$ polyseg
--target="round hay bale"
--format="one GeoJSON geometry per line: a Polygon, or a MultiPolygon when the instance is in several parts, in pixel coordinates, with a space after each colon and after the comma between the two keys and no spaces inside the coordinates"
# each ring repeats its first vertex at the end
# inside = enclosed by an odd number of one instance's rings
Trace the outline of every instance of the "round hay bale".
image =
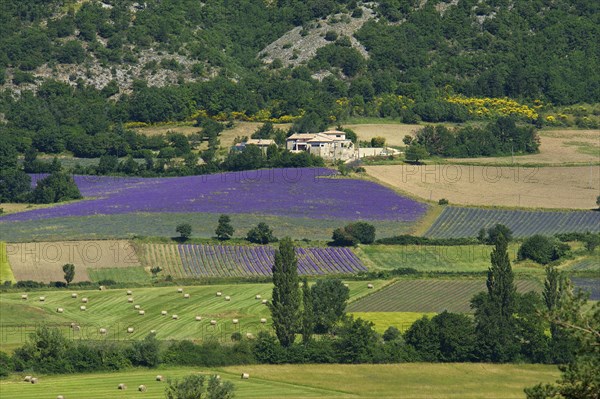
{"type": "Polygon", "coordinates": [[[147,387],[144,385],[139,385],[138,387],[138,391],[142,392],[146,392],[147,391],[147,387]]]}
{"type": "Polygon", "coordinates": [[[126,293],[126,295],[132,295],[132,291],[131,290],[127,290],[126,293]]]}
{"type": "Polygon", "coordinates": [[[215,379],[220,380],[221,379],[220,375],[216,375],[215,378],[215,379]]]}
{"type": "Polygon", "coordinates": [[[174,314],[173,316],[172,314],[172,319],[175,320],[179,319],[178,318],[178,315],[174,314]]]}
{"type": "Polygon", "coordinates": [[[139,310],[138,314],[141,315],[145,315],[145,311],[143,310],[139,310]]]}
{"type": "Polygon", "coordinates": [[[102,291],[106,290],[106,287],[102,285],[100,285],[99,288],[100,291],[102,291]]]}
{"type": "Polygon", "coordinates": [[[195,316],[195,320],[197,321],[201,321],[202,319],[202,317],[200,316],[195,316]]]}
{"type": "Polygon", "coordinates": [[[188,293],[184,294],[184,296],[182,296],[186,299],[189,299],[190,298],[190,294],[186,294],[188,293]]]}
{"type": "Polygon", "coordinates": [[[86,311],[87,310],[86,306],[82,306],[84,305],[80,306],[80,311],[86,311]]]}
{"type": "Polygon", "coordinates": [[[81,328],[79,325],[74,325],[72,328],[74,331],[79,332],[81,328]]]}
{"type": "Polygon", "coordinates": [[[88,298],[82,298],[81,301],[83,303],[88,303],[88,298]]]}
{"type": "Polygon", "coordinates": [[[152,334],[156,334],[156,330],[150,330],[151,335],[152,334]]]}
{"type": "Polygon", "coordinates": [[[126,390],[126,388],[127,388],[125,384],[121,383],[119,384],[118,385],[118,389],[121,390],[126,390]]]}
{"type": "Polygon", "coordinates": [[[160,382],[164,381],[164,379],[162,375],[157,375],[155,379],[156,381],[160,382]]]}
{"type": "Polygon", "coordinates": [[[24,379],[25,382],[31,382],[31,379],[34,377],[30,376],[25,376],[24,379]]]}
{"type": "Polygon", "coordinates": [[[161,315],[164,316],[166,316],[168,312],[164,310],[162,312],[161,310],[161,315]]]}
{"type": "Polygon", "coordinates": [[[214,326],[215,325],[217,324],[217,321],[213,319],[213,320],[210,321],[210,324],[214,326]]]}
{"type": "Polygon", "coordinates": [[[37,384],[39,382],[38,379],[38,378],[33,377],[30,382],[33,384],[37,384]]]}
{"type": "Polygon", "coordinates": [[[56,399],[65,399],[63,395],[58,395],[56,399]]]}
{"type": "Polygon", "coordinates": [[[220,292],[216,292],[216,296],[218,297],[222,296],[222,293],[220,292]]]}
{"type": "Polygon", "coordinates": [[[134,305],[134,309],[137,310],[138,310],[142,307],[139,305],[134,305]]]}
{"type": "Polygon", "coordinates": [[[257,299],[257,300],[262,298],[261,295],[255,295],[255,299],[257,299]]]}
{"type": "Polygon", "coordinates": [[[241,378],[242,379],[249,379],[249,374],[247,373],[242,373],[241,378]]]}
{"type": "Polygon", "coordinates": [[[59,307],[58,309],[57,307],[57,313],[63,313],[64,311],[64,309],[59,307]]]}
{"type": "Polygon", "coordinates": [[[107,334],[107,329],[105,328],[100,328],[99,331],[100,334],[103,335],[107,334]]]}
{"type": "Polygon", "coordinates": [[[232,322],[234,324],[238,324],[239,322],[239,320],[237,319],[233,319],[232,322]]]}
{"type": "Polygon", "coordinates": [[[346,283],[344,283],[344,287],[348,288],[350,286],[346,283]]]}
{"type": "Polygon", "coordinates": [[[267,321],[267,319],[265,318],[261,318],[260,321],[260,323],[265,324],[267,321]]]}
{"type": "Polygon", "coordinates": [[[231,297],[229,296],[225,296],[225,301],[230,301],[231,299],[231,297]]]}
{"type": "Polygon", "coordinates": [[[182,288],[178,288],[177,291],[179,293],[183,293],[183,289],[182,288]]]}
{"type": "Polygon", "coordinates": [[[128,328],[127,329],[127,333],[132,333],[134,332],[134,328],[130,327],[128,328]]]}
{"type": "Polygon", "coordinates": [[[22,294],[21,297],[22,300],[26,300],[28,299],[28,295],[26,294],[22,294]]]}
{"type": "Polygon", "coordinates": [[[39,299],[40,302],[44,302],[45,301],[45,297],[44,296],[40,296],[39,299]]]}
{"type": "Polygon", "coordinates": [[[133,303],[134,299],[133,301],[133,298],[129,297],[131,298],[128,298],[128,303],[133,303]]]}
{"type": "Polygon", "coordinates": [[[71,298],[77,298],[78,296],[78,294],[76,293],[71,293],[71,298]]]}
{"type": "Polygon", "coordinates": [[[267,304],[269,302],[265,299],[263,299],[261,303],[263,304],[267,304]]]}
{"type": "Polygon", "coordinates": [[[70,325],[71,328],[73,328],[78,325],[74,322],[73,321],[70,325]]]}
{"type": "Polygon", "coordinates": [[[373,284],[370,284],[370,282],[367,286],[368,289],[373,289],[374,288],[373,284]]]}
{"type": "Polygon", "coordinates": [[[246,333],[246,338],[251,340],[254,339],[255,339],[254,335],[251,333],[246,333]]]}

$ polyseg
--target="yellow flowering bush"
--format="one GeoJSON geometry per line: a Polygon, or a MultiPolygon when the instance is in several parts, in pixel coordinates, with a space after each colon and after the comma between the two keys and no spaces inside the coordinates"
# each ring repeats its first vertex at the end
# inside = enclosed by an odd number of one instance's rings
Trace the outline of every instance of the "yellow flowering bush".
{"type": "Polygon", "coordinates": [[[533,108],[527,105],[521,104],[514,100],[507,98],[479,98],[459,96],[450,96],[445,99],[450,103],[464,105],[470,114],[480,117],[511,116],[515,116],[531,120],[537,120],[538,114],[535,108],[540,108],[542,105],[538,99],[533,108]]]}
{"type": "Polygon", "coordinates": [[[144,122],[127,122],[123,124],[126,129],[142,128],[148,126],[148,124],[144,122]]]}

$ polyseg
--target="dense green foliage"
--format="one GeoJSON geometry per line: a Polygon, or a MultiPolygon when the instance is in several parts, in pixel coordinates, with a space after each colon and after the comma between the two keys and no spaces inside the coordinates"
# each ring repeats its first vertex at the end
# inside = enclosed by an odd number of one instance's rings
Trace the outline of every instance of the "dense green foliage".
{"type": "Polygon", "coordinates": [[[298,266],[294,247],[290,238],[286,237],[280,242],[278,251],[276,249],[274,264],[272,272],[273,276],[273,290],[272,299],[269,305],[273,321],[273,326],[278,339],[280,343],[283,347],[289,347],[294,343],[296,333],[299,329],[300,325],[300,310],[301,300],[299,287],[298,266]]]}
{"type": "MultiPolygon", "coordinates": [[[[93,0],[76,6],[73,2],[31,0],[7,2],[0,17],[0,84],[17,85],[21,94],[14,96],[9,91],[0,95],[0,110],[8,122],[0,126],[0,138],[23,154],[30,146],[43,153],[59,153],[67,149],[79,157],[132,156],[143,159],[147,150],[160,151],[167,161],[171,151],[161,151],[167,147],[174,148],[176,157],[186,153],[186,145],[177,139],[139,137],[120,126],[127,121],[150,123],[194,119],[199,109],[220,120],[228,118],[295,121],[293,131],[316,131],[352,116],[394,117],[408,123],[450,121],[458,122],[482,116],[470,114],[464,105],[447,101],[448,96],[459,94],[469,97],[511,97],[532,104],[567,104],[600,102],[597,39],[599,35],[598,6],[593,0],[547,2],[522,0],[481,3],[474,0],[462,0],[439,11],[436,1],[425,2],[385,0],[373,6],[376,18],[365,23],[354,35],[371,55],[366,59],[352,45],[349,37],[327,31],[328,45],[317,49],[314,59],[293,68],[277,68],[277,62],[265,69],[259,54],[267,45],[298,25],[307,34],[317,21],[340,11],[348,15],[334,23],[342,24],[365,13],[361,5],[348,0],[266,2],[259,0],[212,1],[199,8],[194,1],[149,1],[135,7],[133,0],[111,2],[108,8],[93,0]],[[78,64],[80,69],[69,77],[69,84],[35,76],[38,67],[46,67],[57,73],[61,66],[78,64]],[[143,69],[127,91],[121,86],[121,71],[140,63],[143,69]],[[99,90],[87,84],[98,67],[105,67],[113,76],[99,90]],[[160,71],[176,72],[178,83],[157,87],[151,84],[160,71]],[[333,73],[320,81],[310,75],[326,70],[333,73]],[[149,52],[161,59],[148,59],[149,52]],[[27,91],[35,84],[37,92],[27,91]]],[[[536,144],[529,139],[531,127],[520,127],[508,142],[496,134],[493,128],[468,128],[455,134],[456,145],[435,149],[453,156],[494,154],[536,151],[536,144]],[[484,135],[486,140],[474,141],[476,135],[484,135]]],[[[529,122],[545,123],[531,114],[523,119],[529,122]]],[[[0,165],[5,155],[0,147],[0,165]]]]}
{"type": "Polygon", "coordinates": [[[63,265],[62,269],[64,273],[64,278],[66,282],[67,285],[71,283],[73,281],[75,274],[75,267],[74,265],[69,263],[70,264],[67,264],[63,265]]]}
{"type": "Polygon", "coordinates": [[[265,222],[260,222],[257,226],[252,228],[248,231],[246,239],[252,243],[261,244],[267,244],[271,242],[276,242],[277,238],[273,235],[273,231],[265,222]]]}
{"type": "Polygon", "coordinates": [[[518,127],[514,120],[506,117],[502,117],[482,128],[474,127],[467,127],[451,130],[442,125],[434,126],[427,126],[417,132],[416,140],[409,147],[410,151],[405,155],[408,160],[418,160],[427,156],[417,156],[416,152],[419,144],[426,150],[428,154],[447,157],[470,157],[533,153],[538,152],[539,142],[533,126],[518,127]]]}
{"type": "Polygon", "coordinates": [[[311,288],[312,316],[314,319],[314,331],[320,334],[332,331],[337,322],[340,321],[345,314],[346,303],[349,298],[349,290],[340,279],[326,279],[324,280],[318,280],[315,285],[311,288]]]}
{"type": "Polygon", "coordinates": [[[188,223],[181,223],[176,226],[176,232],[180,234],[180,239],[185,241],[185,240],[189,239],[192,233],[192,226],[188,223]]]}
{"type": "Polygon", "coordinates": [[[172,381],[168,381],[168,385],[165,394],[167,399],[229,399],[234,397],[234,385],[229,381],[221,382],[217,375],[211,375],[205,387],[206,377],[198,374],[191,374],[179,380],[172,381]]]}
{"type": "Polygon", "coordinates": [[[359,243],[364,244],[372,244],[375,240],[375,226],[366,222],[353,222],[341,228],[337,228],[333,232],[331,245],[338,246],[353,246],[359,243]]]}
{"type": "Polygon", "coordinates": [[[518,260],[530,259],[536,262],[544,265],[559,259],[566,254],[570,248],[568,244],[562,243],[557,240],[556,239],[540,235],[535,235],[525,239],[518,251],[518,260]]]}
{"type": "Polygon", "coordinates": [[[226,240],[230,239],[234,232],[234,228],[231,224],[231,220],[230,216],[226,215],[220,215],[218,221],[218,225],[215,232],[216,237],[220,240],[226,240]]]}

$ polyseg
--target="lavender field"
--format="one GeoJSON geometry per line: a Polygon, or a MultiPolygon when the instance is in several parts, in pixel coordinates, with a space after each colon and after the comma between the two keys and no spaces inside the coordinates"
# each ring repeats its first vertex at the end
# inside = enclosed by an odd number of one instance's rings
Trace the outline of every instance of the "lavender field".
{"type": "MultiPolygon", "coordinates": [[[[270,276],[274,258],[275,248],[270,246],[209,245],[205,244],[196,245],[192,244],[179,245],[159,244],[147,244],[144,250],[143,261],[148,265],[157,265],[164,269],[165,273],[180,278],[213,277],[251,277],[270,276]]],[[[353,252],[347,248],[301,248],[296,248],[299,274],[311,276],[330,274],[353,274],[367,269],[353,252]]]]}
{"type": "Polygon", "coordinates": [[[426,212],[426,205],[397,194],[393,191],[375,183],[360,180],[327,178],[338,172],[323,168],[301,168],[297,169],[274,169],[210,175],[167,178],[131,178],[119,177],[75,176],[75,180],[85,200],[7,215],[0,217],[0,223],[102,215],[122,215],[136,213],[244,213],[316,219],[362,220],[414,222],[426,212]]]}

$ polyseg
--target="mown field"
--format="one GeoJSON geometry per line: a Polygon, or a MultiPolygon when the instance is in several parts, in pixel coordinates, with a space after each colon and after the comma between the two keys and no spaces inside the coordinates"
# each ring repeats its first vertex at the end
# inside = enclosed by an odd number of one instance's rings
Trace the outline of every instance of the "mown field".
{"type": "Polygon", "coordinates": [[[489,228],[498,223],[503,224],[511,229],[515,237],[527,237],[535,234],[552,235],[559,233],[576,232],[600,232],[600,212],[596,211],[535,211],[468,208],[450,206],[445,208],[441,214],[424,234],[425,237],[441,238],[476,237],[481,228],[489,228]]]}
{"type": "MultiPolygon", "coordinates": [[[[272,284],[231,284],[183,287],[183,293],[179,293],[176,286],[153,288],[135,288],[132,295],[128,296],[125,289],[75,291],[61,290],[39,290],[27,292],[28,300],[21,299],[22,292],[0,293],[0,350],[6,346],[10,349],[23,342],[28,334],[41,324],[59,326],[67,336],[77,339],[114,339],[118,340],[142,338],[155,329],[160,340],[179,339],[203,340],[213,338],[228,341],[234,331],[253,334],[270,328],[270,312],[262,300],[271,298],[272,284]],[[81,328],[78,332],[70,328],[71,323],[77,323],[81,328]],[[99,335],[99,328],[105,328],[109,331],[106,336],[99,335]],[[126,333],[128,327],[134,328],[134,334],[126,333]],[[71,298],[72,292],[78,292],[78,298],[71,298]],[[218,321],[215,327],[210,324],[211,319],[218,321]],[[261,317],[268,320],[264,324],[260,322],[261,317]],[[40,296],[46,297],[44,303],[39,300],[40,296]],[[57,313],[58,307],[63,308],[63,313],[57,313]],[[87,306],[85,311],[80,311],[80,306],[87,306]],[[146,314],[138,315],[139,310],[143,310],[146,314]],[[239,324],[233,324],[233,319],[238,319],[239,324]],[[197,321],[195,316],[200,316],[203,320],[197,321]],[[173,320],[172,315],[177,315],[179,319],[173,320]],[[164,310],[168,313],[164,316],[160,313],[164,310]],[[81,301],[87,297],[87,304],[81,301]],[[128,298],[133,298],[133,302],[128,302],[128,298]],[[186,300],[185,294],[191,295],[186,300]],[[137,304],[141,309],[134,309],[137,304]]],[[[367,282],[348,281],[352,301],[382,287],[387,281],[380,280],[372,282],[374,289],[367,289],[367,282]]]]}
{"type": "MultiPolygon", "coordinates": [[[[392,270],[402,268],[410,268],[420,272],[464,273],[481,272],[487,271],[490,265],[490,256],[493,246],[487,245],[434,246],[424,245],[364,245],[353,250],[361,260],[370,270],[392,270]]],[[[511,243],[508,248],[509,257],[512,263],[513,270],[517,273],[539,275],[544,273],[543,267],[530,261],[516,262],[519,247],[520,243],[511,243]]]]}
{"type": "MultiPolygon", "coordinates": [[[[137,236],[166,237],[179,236],[174,230],[179,223],[191,223],[194,237],[209,238],[215,236],[219,213],[197,213],[146,213],[115,215],[102,215],[75,217],[67,217],[30,221],[2,223],[0,229],[0,240],[14,242],[77,240],[112,239],[125,239],[137,236]]],[[[296,218],[292,217],[229,213],[235,232],[234,237],[245,237],[247,231],[261,222],[266,222],[273,230],[276,237],[290,236],[295,239],[330,240],[334,229],[343,226],[353,220],[296,218]]],[[[390,221],[369,221],[377,228],[377,237],[386,237],[410,232],[416,224],[412,222],[390,221]]]]}
{"type": "Polygon", "coordinates": [[[225,380],[231,380],[236,388],[236,398],[386,398],[421,398],[425,399],[448,398],[494,398],[499,399],[522,398],[524,388],[543,382],[548,383],[555,381],[560,376],[556,366],[516,364],[473,364],[455,363],[445,364],[411,363],[388,365],[267,365],[236,366],[219,369],[161,368],[157,370],[137,369],[116,373],[100,373],[76,375],[41,376],[37,385],[21,382],[22,376],[16,375],[0,382],[2,396],[24,399],[55,398],[58,394],[68,398],[102,399],[107,398],[164,398],[165,382],[155,382],[155,375],[160,374],[167,378],[176,379],[193,373],[218,374],[225,380]],[[137,387],[142,384],[147,386],[147,393],[137,392],[137,387]],[[241,381],[240,376],[242,372],[250,373],[250,379],[241,381]],[[119,391],[116,386],[121,383],[127,384],[127,390],[119,391]]]}
{"type": "Polygon", "coordinates": [[[600,166],[558,167],[489,166],[461,165],[443,164],[441,165],[394,165],[366,166],[367,173],[377,180],[422,199],[437,201],[442,198],[449,200],[450,204],[560,209],[590,209],[595,207],[596,198],[600,189],[600,166]]]}
{"type": "MultiPolygon", "coordinates": [[[[429,279],[399,280],[392,284],[352,303],[347,308],[347,312],[406,312],[439,313],[445,310],[450,312],[465,313],[471,312],[470,301],[475,294],[486,290],[485,277],[478,279],[454,279],[450,280],[436,279],[429,279]]],[[[516,280],[518,292],[541,291],[542,285],[534,280],[516,280]]]]}

